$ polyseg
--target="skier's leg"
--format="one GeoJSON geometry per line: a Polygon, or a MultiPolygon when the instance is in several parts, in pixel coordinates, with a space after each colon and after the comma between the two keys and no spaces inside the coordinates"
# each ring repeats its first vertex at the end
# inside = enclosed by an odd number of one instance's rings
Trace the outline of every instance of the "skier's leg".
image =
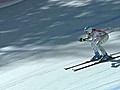
{"type": "Polygon", "coordinates": [[[110,36],[106,35],[102,37],[101,38],[97,44],[97,45],[99,49],[103,55],[103,60],[107,60],[109,57],[106,51],[101,45],[102,44],[106,42],[109,38],[109,37],[110,36]]]}
{"type": "Polygon", "coordinates": [[[92,59],[93,60],[97,60],[101,58],[101,55],[99,54],[97,46],[96,41],[95,41],[91,43],[91,45],[95,55],[94,56],[92,59]]]}
{"type": "Polygon", "coordinates": [[[97,45],[103,56],[104,55],[107,53],[105,49],[101,46],[100,42],[98,43],[97,44],[97,45]]]}
{"type": "Polygon", "coordinates": [[[98,49],[100,50],[103,55],[105,55],[107,53],[103,47],[100,45],[106,42],[109,38],[109,37],[110,36],[106,35],[102,37],[101,37],[98,43],[97,44],[98,49]]]}
{"type": "Polygon", "coordinates": [[[91,43],[92,48],[94,52],[94,53],[98,52],[98,48],[97,47],[96,41],[95,41],[91,43]]]}

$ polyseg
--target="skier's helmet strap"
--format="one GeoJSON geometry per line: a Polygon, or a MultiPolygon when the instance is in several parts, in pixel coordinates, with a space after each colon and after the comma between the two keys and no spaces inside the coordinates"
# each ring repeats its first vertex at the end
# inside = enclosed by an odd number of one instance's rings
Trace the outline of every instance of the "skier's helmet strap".
{"type": "Polygon", "coordinates": [[[84,32],[89,33],[93,32],[92,31],[92,27],[87,26],[84,28],[84,32]]]}

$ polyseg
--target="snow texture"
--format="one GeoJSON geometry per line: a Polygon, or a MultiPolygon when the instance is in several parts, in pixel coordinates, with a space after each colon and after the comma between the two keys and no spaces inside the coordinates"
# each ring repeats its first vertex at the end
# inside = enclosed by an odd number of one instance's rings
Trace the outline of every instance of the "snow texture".
{"type": "Polygon", "coordinates": [[[83,30],[84,26],[91,26],[97,28],[105,28],[110,27],[117,32],[109,33],[110,37],[108,41],[103,46],[109,54],[114,53],[118,53],[114,56],[120,56],[120,23],[119,25],[120,19],[120,0],[0,0],[0,90],[120,90],[120,58],[117,58],[114,60],[91,67],[77,72],[73,72],[72,70],[65,71],[64,68],[70,66],[83,62],[90,59],[93,55],[93,51],[88,43],[81,43],[78,41],[80,37],[85,37],[83,30]]]}

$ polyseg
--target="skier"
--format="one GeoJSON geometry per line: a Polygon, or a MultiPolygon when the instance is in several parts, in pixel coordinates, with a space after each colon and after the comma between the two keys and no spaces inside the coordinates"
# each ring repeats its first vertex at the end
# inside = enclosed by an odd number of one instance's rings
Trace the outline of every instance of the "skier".
{"type": "Polygon", "coordinates": [[[89,28],[88,26],[84,28],[84,32],[88,35],[87,36],[86,38],[80,38],[79,41],[81,42],[86,41],[90,42],[91,45],[95,55],[94,56],[91,60],[94,60],[92,61],[97,60],[101,59],[101,61],[105,61],[110,59],[110,57],[107,53],[105,49],[100,45],[104,43],[109,39],[109,37],[108,33],[103,30],[99,29],[97,29],[90,27],[89,28]],[[101,51],[102,55],[98,52],[101,51]]]}

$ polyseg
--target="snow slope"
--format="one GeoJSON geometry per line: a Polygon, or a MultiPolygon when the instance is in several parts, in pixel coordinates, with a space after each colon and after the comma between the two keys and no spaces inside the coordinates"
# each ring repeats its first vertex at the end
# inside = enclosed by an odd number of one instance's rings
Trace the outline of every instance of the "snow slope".
{"type": "Polygon", "coordinates": [[[24,0],[0,0],[0,8],[4,8],[18,3],[22,2],[24,0]]]}
{"type": "MultiPolygon", "coordinates": [[[[93,55],[90,45],[87,43],[81,43],[78,41],[79,37],[83,37],[84,35],[83,28],[87,25],[92,26],[97,28],[101,28],[112,27],[112,29],[116,29],[119,30],[120,28],[119,22],[120,22],[120,0],[25,0],[21,2],[1,9],[0,10],[0,26],[1,24],[0,31],[0,90],[120,90],[120,62],[120,58],[116,58],[115,60],[101,64],[76,72],[70,71],[72,70],[65,71],[64,68],[69,66],[83,62],[90,59],[93,55]]],[[[108,42],[103,45],[109,53],[119,53],[116,55],[120,55],[120,32],[117,31],[110,34],[110,38],[108,42]]]]}

